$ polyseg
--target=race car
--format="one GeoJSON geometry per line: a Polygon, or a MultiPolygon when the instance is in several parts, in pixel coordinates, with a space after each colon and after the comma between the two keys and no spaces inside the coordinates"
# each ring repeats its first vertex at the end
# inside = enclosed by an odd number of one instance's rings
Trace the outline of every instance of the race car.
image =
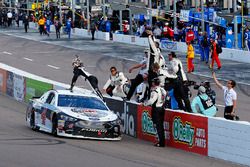
{"type": "Polygon", "coordinates": [[[47,132],[51,133],[55,136],[61,136],[79,138],[93,139],[108,140],[121,140],[121,132],[120,128],[121,122],[117,115],[111,111],[101,99],[101,98],[93,93],[84,93],[76,91],[72,92],[68,90],[49,90],[40,97],[33,97],[29,102],[26,112],[26,121],[28,126],[34,130],[38,130],[47,132]]]}

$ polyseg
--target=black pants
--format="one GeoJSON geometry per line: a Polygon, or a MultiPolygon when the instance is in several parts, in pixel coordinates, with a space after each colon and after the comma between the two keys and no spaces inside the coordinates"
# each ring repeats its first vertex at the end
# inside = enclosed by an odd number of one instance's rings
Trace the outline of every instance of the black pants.
{"type": "Polygon", "coordinates": [[[137,86],[141,84],[144,80],[143,81],[143,76],[140,74],[139,74],[136,76],[137,77],[131,80],[131,84],[127,97],[127,98],[129,101],[131,97],[132,97],[135,90],[137,86]]]}
{"type": "Polygon", "coordinates": [[[234,117],[231,115],[229,114],[232,113],[233,109],[233,106],[225,106],[224,113],[224,117],[225,119],[234,120],[234,117]]]}
{"type": "Polygon", "coordinates": [[[92,40],[94,40],[95,29],[93,29],[91,30],[92,40]]]}
{"type": "Polygon", "coordinates": [[[164,118],[165,112],[163,108],[164,107],[152,107],[152,119],[153,123],[156,125],[156,128],[159,140],[159,145],[163,147],[165,146],[165,140],[164,127],[163,123],[164,125],[164,118]]]}
{"type": "Polygon", "coordinates": [[[176,79],[173,81],[174,95],[178,104],[179,109],[189,112],[193,112],[192,111],[189,99],[187,93],[185,92],[183,82],[178,79],[176,79]],[[183,100],[185,105],[185,107],[183,104],[183,100]]]}
{"type": "Polygon", "coordinates": [[[56,37],[59,38],[60,38],[60,29],[56,29],[56,37]]]}
{"type": "Polygon", "coordinates": [[[23,25],[25,26],[25,31],[27,34],[28,28],[28,24],[23,25]]]}
{"type": "Polygon", "coordinates": [[[80,75],[86,78],[86,80],[88,80],[91,86],[95,91],[100,98],[104,99],[101,92],[98,87],[98,79],[94,76],[93,75],[87,76],[81,69],[75,68],[73,72],[74,74],[74,75],[72,79],[71,86],[72,89],[75,84],[77,80],[80,75]]]}
{"type": "MultiPolygon", "coordinates": [[[[148,72],[148,79],[149,91],[150,89],[151,90],[152,83],[152,79],[156,78],[157,77],[157,73],[153,72],[152,69],[149,69],[148,72]]],[[[150,98],[150,90],[149,92],[148,95],[148,100],[150,98]]]]}

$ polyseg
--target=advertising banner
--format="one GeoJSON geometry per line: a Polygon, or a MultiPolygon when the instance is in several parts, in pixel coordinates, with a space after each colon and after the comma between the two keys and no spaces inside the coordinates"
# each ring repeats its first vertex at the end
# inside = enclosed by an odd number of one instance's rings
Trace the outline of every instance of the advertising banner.
{"type": "Polygon", "coordinates": [[[170,41],[163,39],[165,40],[161,40],[161,48],[165,48],[169,50],[173,50],[176,51],[177,49],[177,42],[174,42],[170,41]]]}
{"type": "Polygon", "coordinates": [[[6,94],[12,97],[13,97],[14,92],[13,87],[13,83],[14,85],[13,80],[13,76],[14,74],[13,73],[8,71],[7,74],[7,79],[6,90],[6,94]]]}
{"type": "Polygon", "coordinates": [[[190,10],[181,10],[180,13],[180,21],[187,22],[189,21],[189,18],[190,10]]]}
{"type": "MultiPolygon", "coordinates": [[[[204,155],[208,155],[208,121],[207,117],[205,117],[183,113],[165,110],[165,114],[164,123],[164,128],[166,141],[166,145],[169,146],[180,149],[204,155]]],[[[155,141],[156,130],[155,129],[151,117],[151,107],[146,107],[142,105],[138,105],[137,110],[138,115],[137,116],[137,137],[141,139],[153,142],[155,141]]]]}
{"type": "Polygon", "coordinates": [[[137,113],[135,112],[137,109],[137,105],[132,103],[125,103],[125,102],[109,98],[105,98],[105,100],[107,104],[110,109],[111,110],[119,116],[122,122],[122,129],[121,129],[123,133],[133,137],[137,137],[137,113]]]}
{"type": "Polygon", "coordinates": [[[45,92],[53,88],[53,86],[54,85],[43,82],[35,80],[28,78],[25,79],[26,83],[26,87],[25,102],[28,102],[30,98],[34,97],[35,96],[40,96],[45,92]]]}
{"type": "Polygon", "coordinates": [[[205,155],[207,156],[208,152],[208,121],[207,117],[205,117],[194,115],[183,113],[176,112],[166,111],[165,116],[166,125],[165,128],[167,136],[167,145],[176,148],[200,154],[205,155]]]}
{"type": "Polygon", "coordinates": [[[155,141],[156,131],[153,125],[151,114],[151,107],[140,105],[138,105],[137,110],[137,129],[137,136],[140,140],[141,139],[153,142],[155,141]]]}
{"type": "Polygon", "coordinates": [[[201,54],[200,50],[200,46],[197,44],[193,44],[194,50],[196,55],[197,54],[201,54]]]}
{"type": "Polygon", "coordinates": [[[15,74],[14,73],[13,82],[13,94],[14,98],[18,101],[22,101],[20,102],[24,101],[25,89],[25,78],[22,76],[15,74]]]}
{"type": "Polygon", "coordinates": [[[6,84],[7,72],[4,70],[0,69],[0,93],[1,91],[4,95],[6,92],[6,84]]]}

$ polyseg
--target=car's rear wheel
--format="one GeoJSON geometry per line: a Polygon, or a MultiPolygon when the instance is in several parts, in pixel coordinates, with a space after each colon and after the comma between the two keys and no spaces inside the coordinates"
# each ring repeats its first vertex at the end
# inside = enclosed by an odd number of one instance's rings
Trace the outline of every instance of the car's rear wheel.
{"type": "Polygon", "coordinates": [[[35,131],[40,129],[35,125],[35,110],[33,109],[31,110],[30,121],[30,125],[31,129],[35,131]]]}
{"type": "Polygon", "coordinates": [[[57,116],[55,113],[52,118],[52,134],[53,136],[57,136],[57,132],[58,122],[57,116]]]}

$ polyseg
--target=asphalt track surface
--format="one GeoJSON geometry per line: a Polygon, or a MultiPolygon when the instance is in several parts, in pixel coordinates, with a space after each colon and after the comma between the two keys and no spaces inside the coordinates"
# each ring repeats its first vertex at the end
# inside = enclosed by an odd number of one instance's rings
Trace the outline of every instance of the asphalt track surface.
{"type": "MultiPolygon", "coordinates": [[[[154,148],[151,143],[125,136],[122,141],[118,142],[95,141],[89,140],[81,140],[62,138],[55,138],[45,133],[35,132],[25,126],[25,115],[26,105],[15,101],[5,96],[0,96],[0,167],[18,166],[22,167],[41,166],[115,166],[123,167],[128,166],[166,166],[171,167],[178,166],[202,166],[206,167],[213,166],[240,166],[231,163],[171,148],[154,148]]],[[[89,72],[95,74],[98,78],[100,82],[100,87],[104,84],[109,75],[109,67],[115,65],[120,70],[126,72],[129,78],[135,77],[136,71],[133,75],[127,73],[129,67],[139,61],[142,56],[143,47],[134,46],[102,41],[99,40],[93,41],[76,37],[69,41],[64,37],[60,40],[56,40],[53,34],[49,37],[41,36],[36,32],[31,32],[27,34],[18,29],[5,30],[0,30],[0,61],[11,66],[30,72],[34,74],[65,83],[70,83],[72,75],[71,61],[74,54],[79,54],[89,72]]],[[[250,113],[248,112],[249,94],[248,86],[244,85],[237,89],[239,99],[238,104],[239,114],[242,120],[250,121],[250,113]]],[[[248,64],[233,62],[228,62],[228,68],[231,69],[233,63],[234,70],[240,69],[248,71],[248,64]],[[246,68],[239,68],[244,65],[246,68]]],[[[190,75],[189,78],[197,80],[203,80],[208,79],[203,77],[195,75],[190,75]]],[[[218,93],[217,103],[223,104],[221,93],[216,89],[218,93]]],[[[204,66],[204,71],[200,70],[202,75],[206,75],[210,73],[204,66]]],[[[84,82],[79,79],[78,84],[88,88],[84,82]]],[[[248,82],[248,78],[243,76],[244,82],[248,82]]],[[[222,69],[218,75],[224,76],[222,69]]],[[[217,115],[222,115],[222,109],[217,115]]],[[[202,65],[197,69],[203,69],[202,65]]],[[[227,68],[224,62],[225,69],[227,68]]]]}

